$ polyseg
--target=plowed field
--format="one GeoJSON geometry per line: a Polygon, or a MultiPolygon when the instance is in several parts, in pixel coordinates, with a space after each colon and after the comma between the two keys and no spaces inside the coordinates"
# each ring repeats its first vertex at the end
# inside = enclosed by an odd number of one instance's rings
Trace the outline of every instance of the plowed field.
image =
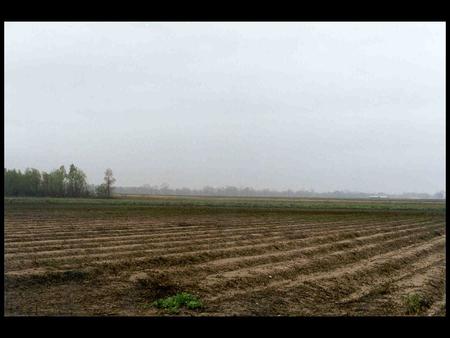
{"type": "Polygon", "coordinates": [[[445,315],[445,204],[441,202],[297,200],[279,199],[215,199],[160,198],[103,201],[95,200],[5,199],[4,234],[5,284],[5,315],[166,315],[167,311],[152,306],[152,301],[182,292],[189,292],[202,300],[203,308],[194,310],[180,309],[177,315],[214,316],[245,315],[276,316],[409,315],[445,315]],[[422,300],[417,310],[409,300],[415,295],[422,300]]]}

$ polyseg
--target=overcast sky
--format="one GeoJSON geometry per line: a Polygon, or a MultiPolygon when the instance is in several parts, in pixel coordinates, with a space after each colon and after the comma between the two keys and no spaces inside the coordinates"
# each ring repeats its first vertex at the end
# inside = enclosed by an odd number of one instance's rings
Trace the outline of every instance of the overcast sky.
{"type": "Polygon", "coordinates": [[[414,191],[432,193],[445,189],[445,23],[82,23],[15,23],[5,23],[5,167],[23,169],[31,167],[47,171],[73,163],[85,171],[90,183],[99,184],[107,167],[112,168],[119,186],[168,183],[171,187],[238,186],[279,189],[313,189],[320,191],[344,190],[393,193],[414,191]]]}

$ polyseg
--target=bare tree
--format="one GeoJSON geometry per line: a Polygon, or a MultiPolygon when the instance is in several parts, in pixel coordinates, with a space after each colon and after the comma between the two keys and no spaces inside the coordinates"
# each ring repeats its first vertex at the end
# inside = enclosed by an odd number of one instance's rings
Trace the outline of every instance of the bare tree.
{"type": "Polygon", "coordinates": [[[111,197],[112,187],[113,183],[117,180],[113,177],[113,173],[111,169],[109,167],[105,172],[105,176],[104,178],[106,190],[106,195],[109,199],[111,197]]]}

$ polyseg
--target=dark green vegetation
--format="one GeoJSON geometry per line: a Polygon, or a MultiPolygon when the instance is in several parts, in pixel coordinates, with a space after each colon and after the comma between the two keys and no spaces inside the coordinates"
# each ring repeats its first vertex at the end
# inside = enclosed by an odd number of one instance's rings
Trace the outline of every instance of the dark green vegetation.
{"type": "Polygon", "coordinates": [[[404,295],[404,300],[406,309],[406,313],[410,315],[418,315],[422,314],[429,308],[431,304],[429,300],[424,296],[419,294],[410,294],[405,296],[404,295]]]}
{"type": "Polygon", "coordinates": [[[5,198],[5,205],[13,207],[18,204],[27,208],[39,208],[43,205],[51,205],[51,208],[60,208],[89,209],[93,208],[108,209],[115,213],[123,213],[131,210],[151,213],[164,211],[177,212],[177,209],[165,209],[160,207],[168,207],[181,208],[179,212],[186,212],[187,208],[195,208],[196,212],[204,210],[208,212],[221,212],[220,209],[229,209],[235,211],[243,210],[245,213],[254,212],[283,210],[293,212],[309,210],[316,211],[349,211],[353,212],[366,211],[401,211],[418,212],[445,213],[445,201],[439,200],[393,200],[315,199],[291,198],[280,198],[212,197],[192,197],[170,196],[130,196],[128,197],[117,197],[109,200],[57,198],[5,198]]]}
{"type": "Polygon", "coordinates": [[[86,176],[84,172],[71,163],[68,173],[64,166],[49,173],[32,168],[27,168],[23,173],[19,170],[9,170],[4,167],[4,196],[53,197],[110,197],[112,186],[115,180],[112,176],[112,169],[107,169],[105,173],[105,183],[96,187],[92,185],[88,186],[86,176]]]}
{"type": "Polygon", "coordinates": [[[173,296],[167,297],[163,299],[159,299],[151,304],[155,306],[155,307],[167,310],[170,313],[177,313],[181,307],[185,307],[191,310],[199,309],[203,306],[201,301],[195,296],[185,292],[181,292],[173,296]]]}
{"type": "Polygon", "coordinates": [[[323,199],[162,197],[100,199],[66,198],[5,198],[5,315],[163,315],[167,313],[181,315],[291,315],[295,316],[348,315],[445,315],[445,203],[441,201],[401,200],[327,200],[323,199]],[[420,294],[427,303],[413,297],[407,301],[407,295],[420,294]],[[186,296],[186,291],[198,298],[186,296]]]}
{"type": "Polygon", "coordinates": [[[85,173],[72,163],[68,173],[64,166],[49,173],[43,172],[33,168],[27,168],[23,174],[20,170],[10,170],[4,169],[4,196],[42,196],[65,197],[87,197],[89,194],[85,173]]]}

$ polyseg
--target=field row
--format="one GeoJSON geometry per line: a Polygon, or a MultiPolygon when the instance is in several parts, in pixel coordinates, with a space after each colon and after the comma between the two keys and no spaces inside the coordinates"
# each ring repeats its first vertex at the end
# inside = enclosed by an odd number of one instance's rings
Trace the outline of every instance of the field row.
{"type": "Polygon", "coordinates": [[[138,243],[113,245],[109,241],[103,247],[89,248],[78,247],[70,249],[46,250],[24,252],[9,252],[8,247],[5,252],[5,261],[8,272],[20,273],[20,271],[40,267],[76,269],[81,266],[116,265],[148,264],[170,264],[171,260],[175,265],[183,262],[192,263],[210,259],[229,259],[235,257],[240,260],[249,255],[264,255],[272,258],[275,253],[286,259],[292,259],[308,248],[337,247],[344,244],[347,249],[352,245],[359,245],[363,243],[374,243],[381,241],[385,243],[390,239],[400,238],[403,242],[415,236],[435,236],[442,233],[442,223],[429,221],[404,224],[394,222],[390,223],[374,223],[362,227],[356,224],[327,226],[323,224],[315,229],[310,227],[304,228],[286,227],[279,231],[271,229],[265,233],[247,233],[236,235],[232,232],[212,235],[208,234],[203,235],[191,234],[183,235],[181,239],[169,238],[159,239],[151,238],[146,240],[141,237],[137,237],[138,243]]]}

